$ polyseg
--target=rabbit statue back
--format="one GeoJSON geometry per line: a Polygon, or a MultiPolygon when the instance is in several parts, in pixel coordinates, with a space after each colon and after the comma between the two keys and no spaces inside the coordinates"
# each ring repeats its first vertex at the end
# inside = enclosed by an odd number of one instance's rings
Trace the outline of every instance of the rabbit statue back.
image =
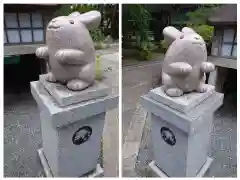
{"type": "Polygon", "coordinates": [[[169,27],[164,28],[163,33],[165,39],[170,45],[167,51],[163,62],[162,69],[162,82],[166,87],[165,91],[167,95],[173,97],[177,97],[181,96],[185,93],[196,91],[202,93],[208,90],[204,87],[206,76],[205,78],[205,73],[212,72],[215,68],[213,64],[207,61],[207,52],[206,45],[202,37],[189,27],[184,27],[181,32],[175,28],[171,26],[167,26],[169,27]]]}
{"type": "Polygon", "coordinates": [[[94,44],[90,35],[89,30],[96,28],[99,26],[101,20],[101,16],[100,12],[96,11],[92,11],[82,14],[78,12],[74,12],[67,16],[60,16],[55,18],[50,21],[47,27],[46,32],[46,46],[38,48],[35,55],[41,58],[47,59],[50,67],[50,72],[46,75],[46,80],[53,83],[58,82],[62,84],[66,84],[69,89],[77,91],[82,90],[88,87],[94,83],[95,75],[95,51],[94,44]]]}

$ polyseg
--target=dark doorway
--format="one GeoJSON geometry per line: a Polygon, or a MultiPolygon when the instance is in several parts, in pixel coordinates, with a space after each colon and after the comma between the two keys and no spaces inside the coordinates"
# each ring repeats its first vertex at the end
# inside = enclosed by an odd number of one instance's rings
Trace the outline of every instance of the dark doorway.
{"type": "Polygon", "coordinates": [[[22,55],[21,54],[19,63],[11,64],[4,64],[4,93],[17,93],[29,91],[30,87],[30,86],[29,82],[34,81],[39,79],[39,75],[41,72],[41,64],[42,64],[40,59],[36,58],[35,54],[28,54],[26,55],[22,55]]]}

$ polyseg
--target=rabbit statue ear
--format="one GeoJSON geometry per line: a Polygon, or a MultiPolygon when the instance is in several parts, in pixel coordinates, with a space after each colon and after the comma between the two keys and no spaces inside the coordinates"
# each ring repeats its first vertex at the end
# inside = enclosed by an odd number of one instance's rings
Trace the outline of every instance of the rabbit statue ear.
{"type": "Polygon", "coordinates": [[[164,28],[163,31],[164,39],[170,44],[182,35],[183,33],[179,31],[179,30],[172,26],[168,26],[164,28]]]}
{"type": "Polygon", "coordinates": [[[193,29],[188,27],[184,27],[183,29],[182,27],[182,33],[187,34],[196,34],[196,33],[193,29]]]}
{"type": "Polygon", "coordinates": [[[87,28],[89,30],[96,28],[100,25],[101,19],[101,13],[98,11],[90,11],[88,12],[87,12],[78,16],[78,18],[87,28]]]}
{"type": "Polygon", "coordinates": [[[68,15],[72,17],[74,17],[82,15],[78,12],[74,12],[68,15]]]}

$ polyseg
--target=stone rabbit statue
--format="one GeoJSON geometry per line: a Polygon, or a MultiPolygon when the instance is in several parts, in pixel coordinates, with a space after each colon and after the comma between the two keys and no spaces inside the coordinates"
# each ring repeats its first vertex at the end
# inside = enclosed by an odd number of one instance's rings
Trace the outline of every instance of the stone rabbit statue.
{"type": "Polygon", "coordinates": [[[70,90],[79,91],[85,89],[94,83],[95,77],[95,51],[94,44],[88,31],[99,26],[101,20],[101,16],[100,12],[96,11],[92,11],[82,14],[75,12],[67,16],[63,16],[57,17],[51,20],[47,26],[46,35],[46,47],[41,47],[36,50],[36,56],[44,59],[48,60],[48,64],[50,68],[50,72],[46,75],[46,81],[53,82],[53,83],[58,82],[67,86],[70,90]]]}
{"type": "Polygon", "coordinates": [[[170,45],[167,51],[163,62],[162,69],[162,83],[166,86],[165,93],[169,96],[173,97],[177,97],[181,96],[185,93],[196,91],[202,93],[207,91],[206,86],[204,86],[206,77],[205,73],[214,71],[215,69],[214,65],[207,61],[207,51],[205,43],[202,37],[198,34],[191,28],[185,27],[180,31],[175,28],[171,26],[167,26],[169,27],[164,28],[163,33],[165,39],[170,45]]]}

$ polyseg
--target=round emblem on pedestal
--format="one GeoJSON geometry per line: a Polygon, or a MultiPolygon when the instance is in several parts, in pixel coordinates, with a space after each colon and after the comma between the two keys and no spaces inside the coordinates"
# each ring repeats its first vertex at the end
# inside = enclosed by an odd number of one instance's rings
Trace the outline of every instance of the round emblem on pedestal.
{"type": "Polygon", "coordinates": [[[92,134],[92,128],[88,126],[84,126],[80,128],[73,134],[72,140],[73,144],[78,145],[79,145],[85,142],[89,139],[92,134]]]}
{"type": "Polygon", "coordinates": [[[173,133],[170,129],[166,127],[162,127],[160,131],[161,133],[161,135],[164,141],[168,144],[172,146],[175,145],[176,141],[175,135],[173,133]]]}

